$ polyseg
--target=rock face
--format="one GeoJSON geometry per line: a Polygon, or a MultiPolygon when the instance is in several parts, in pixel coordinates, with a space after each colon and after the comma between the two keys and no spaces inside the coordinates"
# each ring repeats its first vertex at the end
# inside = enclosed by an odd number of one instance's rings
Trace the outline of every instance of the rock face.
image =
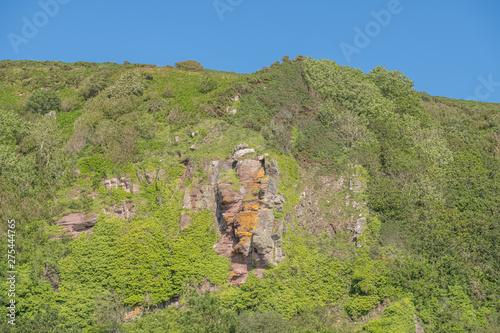
{"type": "Polygon", "coordinates": [[[139,184],[130,182],[130,177],[126,176],[128,177],[123,177],[119,179],[117,178],[106,179],[100,182],[107,188],[105,189],[117,188],[121,188],[130,193],[135,194],[139,192],[139,184]]]}
{"type": "Polygon", "coordinates": [[[97,220],[97,214],[92,214],[88,215],[82,212],[76,212],[78,213],[73,213],[63,216],[63,218],[53,223],[56,225],[64,226],[64,230],[71,235],[78,237],[81,232],[89,230],[96,224],[97,220]]]}
{"type": "Polygon", "coordinates": [[[208,209],[214,211],[217,207],[216,197],[217,197],[216,191],[216,187],[213,185],[198,185],[193,187],[193,189],[186,188],[184,194],[184,199],[183,204],[184,208],[191,210],[208,209]]]}
{"type": "MultiPolygon", "coordinates": [[[[218,222],[220,234],[219,241],[214,247],[219,255],[229,258],[233,269],[228,279],[231,284],[240,285],[245,282],[251,269],[256,268],[256,275],[261,278],[264,269],[276,264],[285,258],[281,248],[281,237],[283,230],[283,222],[274,219],[273,208],[280,210],[285,199],[278,194],[278,183],[265,172],[266,159],[241,159],[250,152],[247,145],[243,144],[236,147],[232,161],[213,161],[204,167],[211,185],[202,185],[194,186],[192,190],[186,189],[184,197],[184,208],[192,210],[205,209],[211,209],[218,222]],[[234,184],[219,182],[219,176],[222,170],[229,170],[234,168],[238,176],[240,183],[234,184]]],[[[273,169],[275,175],[280,174],[275,161],[273,169]]],[[[186,216],[181,219],[181,227],[186,224],[186,216]]]]}
{"type": "Polygon", "coordinates": [[[111,210],[110,212],[114,214],[116,217],[125,219],[130,220],[133,215],[134,215],[136,210],[136,206],[133,202],[129,201],[127,201],[121,203],[117,205],[111,206],[111,210]]]}
{"type": "Polygon", "coordinates": [[[367,229],[368,224],[369,210],[367,206],[366,183],[363,174],[363,170],[360,166],[352,165],[350,169],[344,174],[338,177],[324,176],[317,177],[318,172],[315,170],[303,170],[301,175],[305,176],[304,183],[306,184],[300,197],[301,201],[295,208],[296,215],[299,225],[314,234],[327,233],[330,237],[334,237],[337,232],[346,231],[352,234],[352,240],[358,246],[363,246],[363,235],[367,229]]]}
{"type": "MultiPolygon", "coordinates": [[[[64,226],[64,230],[74,237],[78,237],[82,231],[92,231],[93,227],[97,221],[97,213],[90,214],[86,214],[82,212],[75,212],[66,215],[58,221],[54,221],[54,225],[60,225],[64,226]]],[[[137,209],[137,205],[143,204],[141,202],[135,203],[131,200],[127,200],[107,207],[102,207],[102,212],[109,215],[129,220],[133,217],[137,209]]],[[[140,190],[140,185],[132,181],[130,174],[120,178],[103,179],[100,183],[108,190],[121,188],[125,191],[132,194],[138,194],[140,190]]],[[[137,180],[141,182],[145,181],[150,184],[157,182],[171,183],[164,169],[160,169],[149,171],[136,172],[137,180]]],[[[81,192],[79,188],[71,190],[69,199],[76,200],[80,198],[81,192]]],[[[209,203],[203,202],[198,205],[199,208],[206,208],[209,206],[214,206],[215,202],[209,203]]],[[[94,199],[99,196],[96,192],[92,191],[87,197],[94,199]]],[[[190,224],[185,216],[184,223],[186,227],[190,224]]],[[[80,170],[74,169],[77,175],[81,174],[80,170]]],[[[58,203],[58,197],[54,201],[58,203]]]]}

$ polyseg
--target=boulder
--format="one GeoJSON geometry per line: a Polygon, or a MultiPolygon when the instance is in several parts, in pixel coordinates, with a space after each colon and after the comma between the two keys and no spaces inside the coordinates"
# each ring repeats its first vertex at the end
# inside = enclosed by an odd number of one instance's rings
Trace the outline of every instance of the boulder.
{"type": "Polygon", "coordinates": [[[273,256],[274,242],[272,238],[273,230],[274,219],[274,215],[272,211],[268,209],[264,209],[258,212],[258,223],[255,228],[252,232],[253,236],[252,240],[253,242],[253,249],[255,253],[255,264],[257,268],[269,268],[274,260],[273,256]]]}
{"type": "Polygon", "coordinates": [[[236,151],[244,149],[249,148],[249,145],[245,143],[241,144],[240,144],[235,147],[233,153],[238,152],[236,151]]]}
{"type": "Polygon", "coordinates": [[[65,231],[74,237],[78,237],[80,233],[84,231],[91,230],[97,221],[97,214],[95,213],[91,214],[87,214],[83,212],[74,212],[76,213],[71,213],[64,216],[59,220],[54,222],[54,225],[63,226],[65,231]]]}
{"type": "Polygon", "coordinates": [[[233,159],[236,161],[238,160],[245,155],[252,153],[255,153],[255,150],[250,148],[248,149],[244,149],[236,151],[233,155],[233,159]]]}

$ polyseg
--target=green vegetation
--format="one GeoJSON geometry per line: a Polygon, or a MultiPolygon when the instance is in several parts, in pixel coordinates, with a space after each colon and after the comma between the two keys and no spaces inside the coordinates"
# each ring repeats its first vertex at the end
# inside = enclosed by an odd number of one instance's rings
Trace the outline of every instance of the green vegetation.
{"type": "Polygon", "coordinates": [[[191,71],[201,71],[205,68],[200,63],[193,60],[185,60],[187,61],[177,62],[175,64],[176,68],[178,68],[182,70],[191,71]]]}
{"type": "Polygon", "coordinates": [[[56,111],[60,110],[61,106],[61,100],[54,91],[47,89],[41,89],[33,92],[27,99],[24,105],[24,109],[31,112],[36,113],[45,113],[49,111],[56,111]]]}
{"type": "MultiPolygon", "coordinates": [[[[287,57],[255,73],[244,75],[206,70],[201,64],[190,60],[165,67],[137,64],[0,61],[0,219],[16,219],[16,328],[0,321],[1,332],[416,332],[416,323],[429,332],[498,332],[500,328],[499,224],[500,208],[500,105],[453,100],[414,91],[412,81],[401,73],[378,67],[367,73],[326,60],[315,60],[300,56],[292,60],[287,57]],[[265,153],[279,167],[279,194],[286,198],[281,208],[273,210],[276,221],[285,223],[282,244],[285,259],[275,267],[264,270],[264,280],[251,271],[246,282],[237,288],[226,282],[231,269],[228,259],[218,255],[213,247],[219,238],[217,220],[211,210],[186,211],[183,190],[210,183],[206,169],[213,161],[230,159],[235,145],[245,142],[256,151],[249,159],[265,153]],[[88,218],[98,216],[95,226],[74,238],[53,222],[78,211],[88,218]],[[363,235],[353,236],[354,231],[364,216],[363,235]],[[189,216],[189,223],[181,227],[180,220],[189,216]],[[54,110],[57,117],[41,115],[54,110]]],[[[222,170],[219,179],[237,189],[242,184],[235,170],[222,170]]],[[[6,319],[8,282],[0,283],[2,315],[6,319]]],[[[1,228],[0,247],[8,248],[6,223],[1,228]]],[[[0,262],[0,271],[8,272],[6,260],[0,262]]]]}

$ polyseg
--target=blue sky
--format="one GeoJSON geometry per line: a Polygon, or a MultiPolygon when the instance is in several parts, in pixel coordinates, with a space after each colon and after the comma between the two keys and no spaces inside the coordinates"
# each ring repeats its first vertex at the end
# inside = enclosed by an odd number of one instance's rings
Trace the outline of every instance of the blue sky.
{"type": "Polygon", "coordinates": [[[496,0],[469,1],[461,0],[362,0],[340,1],[250,0],[178,0],[170,1],[148,0],[139,1],[53,0],[25,0],[21,1],[3,1],[0,7],[0,59],[16,59],[105,62],[138,62],[163,66],[188,59],[200,61],[206,68],[247,73],[260,69],[288,55],[293,58],[298,54],[335,61],[340,64],[362,69],[365,73],[380,64],[390,70],[400,70],[415,82],[415,88],[435,95],[500,103],[500,2],[496,0]]]}

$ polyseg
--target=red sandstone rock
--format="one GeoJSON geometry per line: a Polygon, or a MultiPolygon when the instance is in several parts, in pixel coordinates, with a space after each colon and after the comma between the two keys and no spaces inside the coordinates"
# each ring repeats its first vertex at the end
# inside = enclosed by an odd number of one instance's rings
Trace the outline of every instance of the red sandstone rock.
{"type": "Polygon", "coordinates": [[[91,230],[94,225],[96,224],[97,220],[97,214],[92,214],[88,215],[82,212],[76,212],[63,216],[63,218],[59,220],[54,222],[54,225],[63,226],[65,231],[72,235],[76,237],[83,231],[91,230]]]}

